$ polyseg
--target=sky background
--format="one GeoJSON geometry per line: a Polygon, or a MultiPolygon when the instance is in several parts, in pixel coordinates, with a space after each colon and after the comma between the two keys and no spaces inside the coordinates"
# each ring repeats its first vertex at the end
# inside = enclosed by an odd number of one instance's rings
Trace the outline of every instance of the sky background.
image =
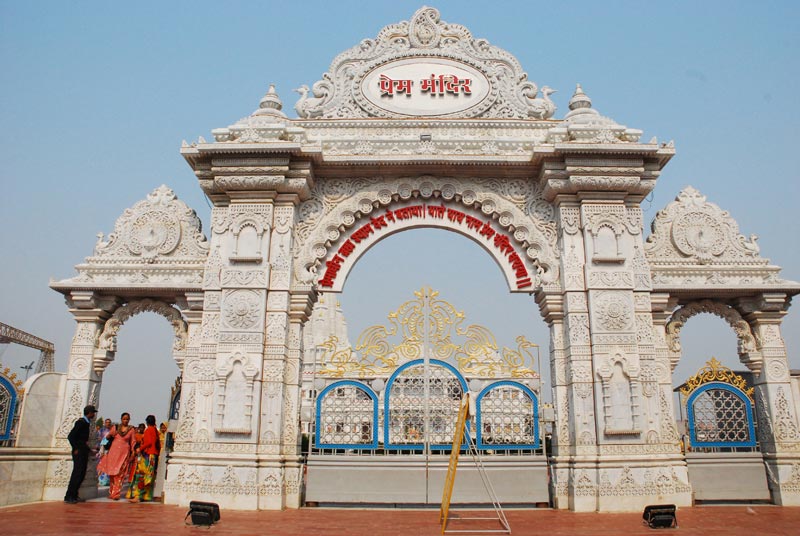
{"type": "MultiPolygon", "coordinates": [[[[56,343],[56,370],[65,371],[74,323],[61,295],[48,288],[48,280],[74,276],[73,266],[91,254],[98,232],[110,233],[119,214],[165,183],[208,224],[210,208],[190,168],[179,154],[181,140],[195,140],[252,113],[270,83],[274,83],[290,118],[298,95],[291,90],[318,80],[338,53],[376,35],[383,26],[409,19],[422,3],[404,2],[338,2],[16,2],[0,1],[0,145],[2,189],[0,203],[0,320],[56,343]]],[[[644,130],[643,139],[675,140],[677,154],[664,170],[654,194],[643,205],[647,222],[690,183],[737,219],[743,235],[758,234],[761,254],[784,268],[783,277],[800,281],[797,143],[800,138],[798,2],[464,2],[434,2],[444,21],[465,25],[473,34],[513,53],[537,85],[555,87],[556,118],[563,118],[576,83],[581,83],[598,112],[630,127],[644,130]]],[[[387,314],[424,285],[432,286],[476,323],[490,327],[501,345],[512,346],[520,333],[543,346],[542,373],[547,380],[547,329],[531,296],[509,294],[500,271],[486,252],[466,238],[442,230],[400,232],[377,245],[353,269],[340,299],[349,321],[351,343],[366,326],[384,322],[387,314]]],[[[106,369],[99,414],[114,418],[125,409],[140,423],[149,412],[163,419],[178,370],[171,356],[172,329],[163,318],[148,314],[132,318],[121,330],[116,361],[106,369]]],[[[734,333],[717,317],[694,317],[683,330],[684,356],[675,372],[676,384],[695,372],[713,355],[732,368],[739,368],[734,333]]],[[[800,368],[800,310],[790,310],[783,330],[793,368],[800,368]]],[[[0,361],[19,373],[38,353],[13,345],[4,350],[0,361]]]]}

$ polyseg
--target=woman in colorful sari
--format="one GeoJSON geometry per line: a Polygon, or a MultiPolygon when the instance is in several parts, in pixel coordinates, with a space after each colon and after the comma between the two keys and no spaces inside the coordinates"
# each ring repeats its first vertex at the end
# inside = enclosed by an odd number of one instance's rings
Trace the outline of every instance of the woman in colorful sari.
{"type": "Polygon", "coordinates": [[[133,503],[153,500],[153,487],[160,448],[159,434],[156,425],[156,418],[152,415],[148,415],[146,419],[147,426],[144,432],[140,446],[137,450],[136,467],[127,494],[128,501],[133,503]]]}
{"type": "Polygon", "coordinates": [[[113,500],[119,500],[121,492],[121,487],[128,472],[130,463],[134,456],[135,436],[135,430],[130,424],[130,414],[126,412],[121,415],[121,424],[112,427],[106,437],[111,440],[111,445],[106,455],[102,457],[97,468],[98,472],[107,473],[109,480],[109,498],[113,500]]]}
{"type": "MultiPolygon", "coordinates": [[[[106,438],[111,429],[112,424],[110,419],[107,418],[102,421],[102,426],[97,426],[97,441],[100,446],[100,449],[95,457],[99,460],[107,454],[108,448],[106,438]]],[[[109,486],[109,478],[107,474],[98,471],[98,486],[109,486]]]]}

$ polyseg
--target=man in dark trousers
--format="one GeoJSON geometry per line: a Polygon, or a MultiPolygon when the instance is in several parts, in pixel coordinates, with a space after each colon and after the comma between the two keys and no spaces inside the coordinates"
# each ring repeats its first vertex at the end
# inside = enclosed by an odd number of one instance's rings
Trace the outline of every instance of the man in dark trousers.
{"type": "Polygon", "coordinates": [[[65,503],[74,504],[85,501],[79,497],[78,492],[86,473],[89,457],[91,450],[88,444],[90,433],[90,426],[96,415],[96,408],[92,405],[87,405],[83,412],[84,416],[76,421],[72,429],[68,435],[68,439],[72,450],[73,468],[69,483],[64,500],[65,503]]]}

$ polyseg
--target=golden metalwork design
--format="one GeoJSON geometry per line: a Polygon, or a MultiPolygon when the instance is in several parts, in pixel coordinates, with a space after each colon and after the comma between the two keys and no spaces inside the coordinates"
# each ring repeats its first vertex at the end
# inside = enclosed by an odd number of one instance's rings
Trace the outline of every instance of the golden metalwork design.
{"type": "Polygon", "coordinates": [[[0,375],[5,376],[8,381],[14,386],[19,394],[21,392],[24,381],[17,377],[16,373],[12,372],[10,368],[4,367],[0,373],[0,375]]]}
{"type": "Polygon", "coordinates": [[[522,336],[516,338],[517,348],[499,347],[492,332],[483,326],[473,324],[464,326],[466,319],[464,312],[458,310],[450,303],[439,298],[439,292],[427,287],[414,292],[415,299],[405,302],[396,310],[388,314],[388,325],[373,325],[361,333],[354,348],[339,348],[338,338],[333,335],[317,347],[325,350],[320,359],[322,366],[317,374],[334,378],[352,377],[365,378],[390,375],[398,366],[412,360],[422,358],[427,335],[430,358],[452,362],[463,375],[485,378],[537,378],[539,374],[525,365],[534,361],[531,349],[539,347],[522,336]],[[399,339],[399,343],[393,344],[391,339],[399,339]]]}
{"type": "Polygon", "coordinates": [[[754,392],[754,387],[748,388],[746,381],[743,377],[735,373],[729,368],[724,366],[713,356],[710,361],[693,376],[688,379],[684,385],[679,389],[685,400],[690,396],[693,391],[704,384],[712,382],[722,382],[736,387],[746,394],[751,401],[754,402],[753,396],[754,392]]]}

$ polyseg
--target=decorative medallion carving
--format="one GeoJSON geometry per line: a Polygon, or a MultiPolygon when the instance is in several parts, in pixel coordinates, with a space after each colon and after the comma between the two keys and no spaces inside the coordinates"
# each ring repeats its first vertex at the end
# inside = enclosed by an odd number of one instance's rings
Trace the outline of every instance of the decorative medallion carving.
{"type": "Polygon", "coordinates": [[[600,328],[609,331],[623,331],[630,328],[632,316],[631,305],[628,299],[622,294],[610,292],[599,292],[593,307],[595,318],[598,322],[600,328]]]}
{"type": "Polygon", "coordinates": [[[728,246],[723,230],[717,221],[709,214],[697,211],[691,211],[683,214],[676,218],[672,226],[672,240],[676,248],[687,257],[696,257],[703,265],[724,253],[728,246]]]}
{"type": "Polygon", "coordinates": [[[227,327],[236,329],[249,330],[259,325],[259,321],[262,314],[262,298],[259,292],[246,290],[237,290],[227,294],[224,299],[221,308],[223,317],[227,327]]]}
{"type": "Polygon", "coordinates": [[[777,358],[769,361],[767,368],[768,379],[772,381],[786,381],[788,374],[788,367],[784,364],[782,359],[777,358]]]}
{"type": "Polygon", "coordinates": [[[147,261],[151,261],[158,255],[165,255],[173,251],[177,246],[180,239],[180,223],[176,217],[163,209],[153,208],[139,215],[131,223],[127,230],[125,238],[128,249],[135,255],[139,255],[147,261]]]}

